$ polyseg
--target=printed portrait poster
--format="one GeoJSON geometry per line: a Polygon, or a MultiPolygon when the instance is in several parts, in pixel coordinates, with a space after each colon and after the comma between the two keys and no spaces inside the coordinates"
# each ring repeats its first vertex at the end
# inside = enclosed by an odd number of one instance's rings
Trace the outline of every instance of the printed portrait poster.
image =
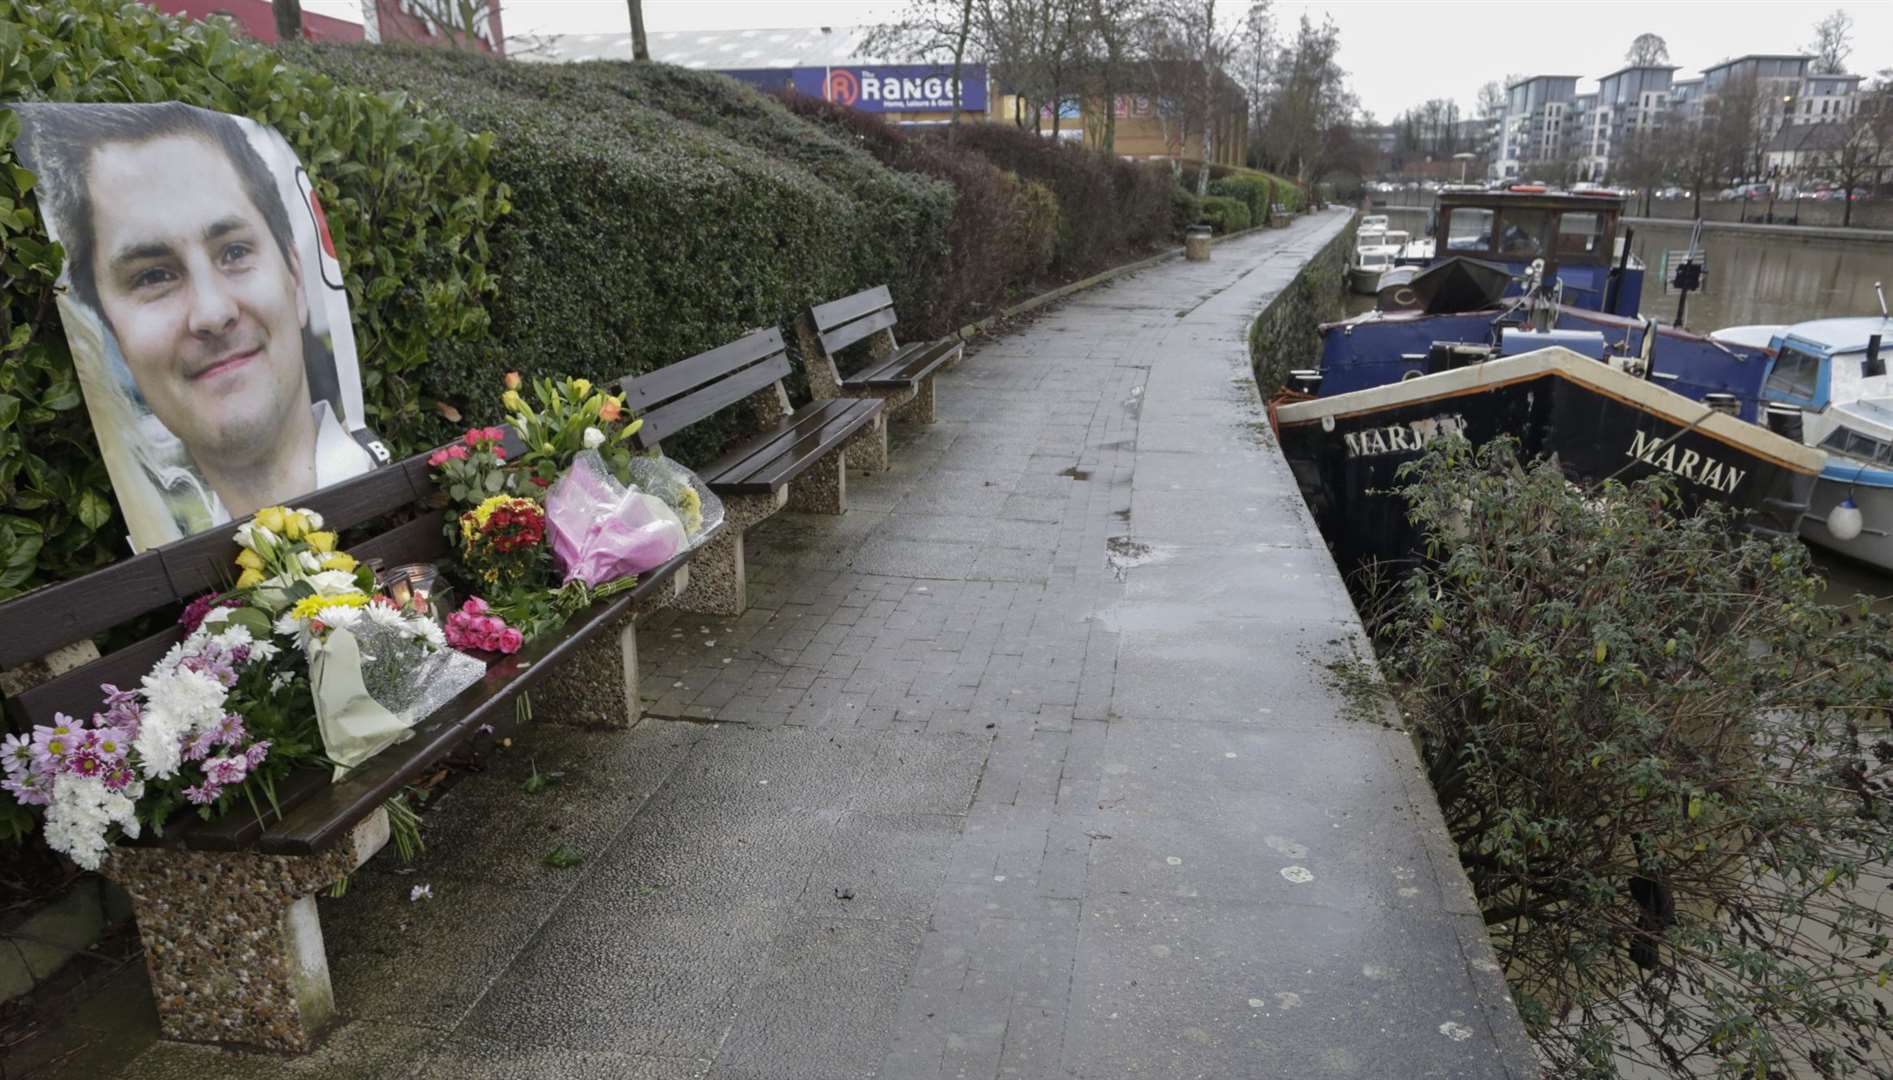
{"type": "Polygon", "coordinates": [[[341,273],[310,178],[281,134],[252,120],[175,103],[152,104],[15,104],[24,131],[15,151],[34,174],[42,215],[67,254],[58,301],[90,419],[135,551],[165,544],[366,472],[387,460],[387,452],[365,425],[362,385],[341,273]]]}

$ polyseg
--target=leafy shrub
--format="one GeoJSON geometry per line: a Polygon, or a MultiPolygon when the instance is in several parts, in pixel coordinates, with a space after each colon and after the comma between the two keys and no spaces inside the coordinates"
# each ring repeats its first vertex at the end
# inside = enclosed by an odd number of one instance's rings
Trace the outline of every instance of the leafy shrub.
{"type": "Polygon", "coordinates": [[[1246,203],[1236,198],[1212,195],[1201,199],[1201,218],[1212,226],[1217,234],[1238,231],[1251,227],[1250,209],[1246,203]]]}
{"type": "MultiPolygon", "coordinates": [[[[865,206],[822,176],[741,142],[634,101],[635,96],[700,100],[673,85],[660,94],[630,65],[520,64],[447,50],[382,46],[299,46],[291,54],[351,85],[408,93],[461,122],[496,133],[492,172],[511,185],[513,212],[487,240],[507,284],[493,304],[490,340],[443,352],[427,373],[431,389],[479,421],[491,418],[499,379],[506,370],[576,375],[602,382],[655,369],[737,338],[753,328],[791,323],[801,308],[888,281],[931,281],[938,271],[898,269],[882,248],[921,263],[941,257],[953,198],[947,186],[918,180],[882,186],[886,201],[865,206]]],[[[811,142],[804,153],[831,155],[833,177],[886,169],[730,79],[727,107],[758,110],[791,135],[811,142]]],[[[666,449],[687,462],[701,462],[743,429],[746,419],[733,409],[666,442],[666,449]]]]}
{"type": "Polygon", "coordinates": [[[1506,442],[1475,451],[1456,441],[1410,467],[1406,495],[1438,558],[1395,595],[1380,624],[1448,826],[1549,1075],[1584,1079],[1656,1073],[1684,1077],[1886,1075],[1889,1020],[1873,996],[1893,972],[1879,899],[1893,846],[1887,790],[1893,755],[1893,628],[1885,617],[1825,605],[1802,545],[1742,534],[1725,508],[1681,517],[1669,478],[1578,491],[1552,462],[1521,466],[1506,442]]]}
{"type": "MultiPolygon", "coordinates": [[[[486,305],[497,289],[484,234],[507,209],[507,192],[488,170],[492,142],[397,99],[349,90],[232,35],[226,23],[198,24],[163,16],[140,4],[98,0],[67,0],[54,4],[0,0],[0,100],[103,102],[178,101],[250,117],[280,130],[313,173],[346,278],[371,420],[397,449],[417,449],[429,436],[422,406],[423,367],[443,348],[463,347],[487,334],[486,305]]],[[[125,555],[124,532],[85,412],[52,290],[64,253],[49,245],[28,175],[16,166],[12,145],[19,132],[18,116],[0,109],[0,233],[7,336],[0,344],[0,598],[87,571],[125,555]]]]}
{"type": "Polygon", "coordinates": [[[1043,274],[1049,266],[1060,218],[1057,201],[1048,188],[995,167],[982,156],[936,138],[914,137],[872,114],[864,113],[811,96],[788,93],[779,98],[790,111],[817,123],[842,141],[860,147],[888,168],[937,178],[950,184],[956,195],[951,221],[946,230],[948,256],[935,264],[938,276],[924,297],[897,302],[913,336],[941,336],[1000,307],[1010,294],[1043,274]]]}
{"type": "Polygon", "coordinates": [[[955,136],[955,149],[976,151],[996,165],[1051,187],[1062,210],[1052,270],[1065,276],[1080,276],[1106,268],[1113,259],[1160,241],[1169,231],[1168,181],[1159,168],[1127,162],[1063,140],[1053,140],[1003,123],[962,124],[955,136]]]}
{"type": "Polygon", "coordinates": [[[1173,186],[1171,190],[1171,225],[1174,234],[1179,235],[1189,226],[1203,221],[1202,210],[1202,201],[1193,192],[1181,187],[1173,186]]]}
{"type": "Polygon", "coordinates": [[[1265,223],[1270,219],[1275,187],[1270,179],[1264,176],[1244,175],[1233,175],[1226,178],[1213,181],[1209,186],[1210,194],[1241,200],[1249,209],[1251,223],[1265,223]]]}

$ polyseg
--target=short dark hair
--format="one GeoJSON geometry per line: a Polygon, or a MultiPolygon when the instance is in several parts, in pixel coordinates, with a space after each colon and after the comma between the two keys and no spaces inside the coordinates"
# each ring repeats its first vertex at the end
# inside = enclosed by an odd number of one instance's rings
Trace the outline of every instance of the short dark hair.
{"type": "Polygon", "coordinates": [[[175,135],[203,139],[222,149],[247,196],[261,214],[286,263],[294,267],[293,234],[289,217],[273,174],[252,145],[243,127],[230,115],[175,102],[143,104],[83,104],[25,103],[10,105],[24,120],[23,160],[42,180],[37,186],[43,211],[49,210],[67,257],[72,288],[81,300],[104,316],[99,300],[95,267],[97,254],[92,200],[87,173],[92,152],[107,143],[141,143],[175,135]],[[49,186],[43,179],[49,175],[71,178],[49,186]]]}

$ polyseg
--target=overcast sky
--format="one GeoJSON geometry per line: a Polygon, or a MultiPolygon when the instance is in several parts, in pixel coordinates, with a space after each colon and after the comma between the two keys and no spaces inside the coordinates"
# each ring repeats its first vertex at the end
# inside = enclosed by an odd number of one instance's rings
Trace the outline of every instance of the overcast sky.
{"type": "MultiPolygon", "coordinates": [[[[1305,12],[1316,20],[1331,15],[1341,30],[1341,61],[1365,107],[1383,122],[1430,97],[1454,98],[1469,110],[1481,83],[1513,73],[1575,74],[1590,79],[1619,67],[1632,37],[1648,30],[1666,38],[1672,61],[1689,74],[1726,58],[1752,52],[1799,52],[1812,38],[1812,25],[1837,5],[1855,18],[1852,71],[1868,74],[1893,65],[1893,3],[1772,0],[1276,0],[1277,24],[1290,30],[1305,12]]],[[[906,6],[903,0],[643,0],[647,30],[751,29],[856,25],[895,18],[906,6]]],[[[502,0],[506,33],[629,33],[628,7],[622,0],[502,0]]],[[[359,20],[360,0],[305,0],[305,8],[359,20]]],[[[1232,20],[1247,8],[1244,0],[1220,0],[1232,20]]]]}

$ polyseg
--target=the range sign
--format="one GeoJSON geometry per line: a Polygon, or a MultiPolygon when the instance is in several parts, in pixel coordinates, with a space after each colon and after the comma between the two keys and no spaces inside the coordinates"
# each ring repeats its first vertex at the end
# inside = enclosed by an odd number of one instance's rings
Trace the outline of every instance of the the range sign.
{"type": "MultiPolygon", "coordinates": [[[[799,93],[816,96],[865,112],[951,112],[955,107],[955,85],[951,65],[858,65],[821,68],[796,68],[793,74],[793,85],[799,93]]],[[[961,111],[984,112],[987,107],[987,78],[984,64],[963,64],[957,95],[961,111]]]]}

